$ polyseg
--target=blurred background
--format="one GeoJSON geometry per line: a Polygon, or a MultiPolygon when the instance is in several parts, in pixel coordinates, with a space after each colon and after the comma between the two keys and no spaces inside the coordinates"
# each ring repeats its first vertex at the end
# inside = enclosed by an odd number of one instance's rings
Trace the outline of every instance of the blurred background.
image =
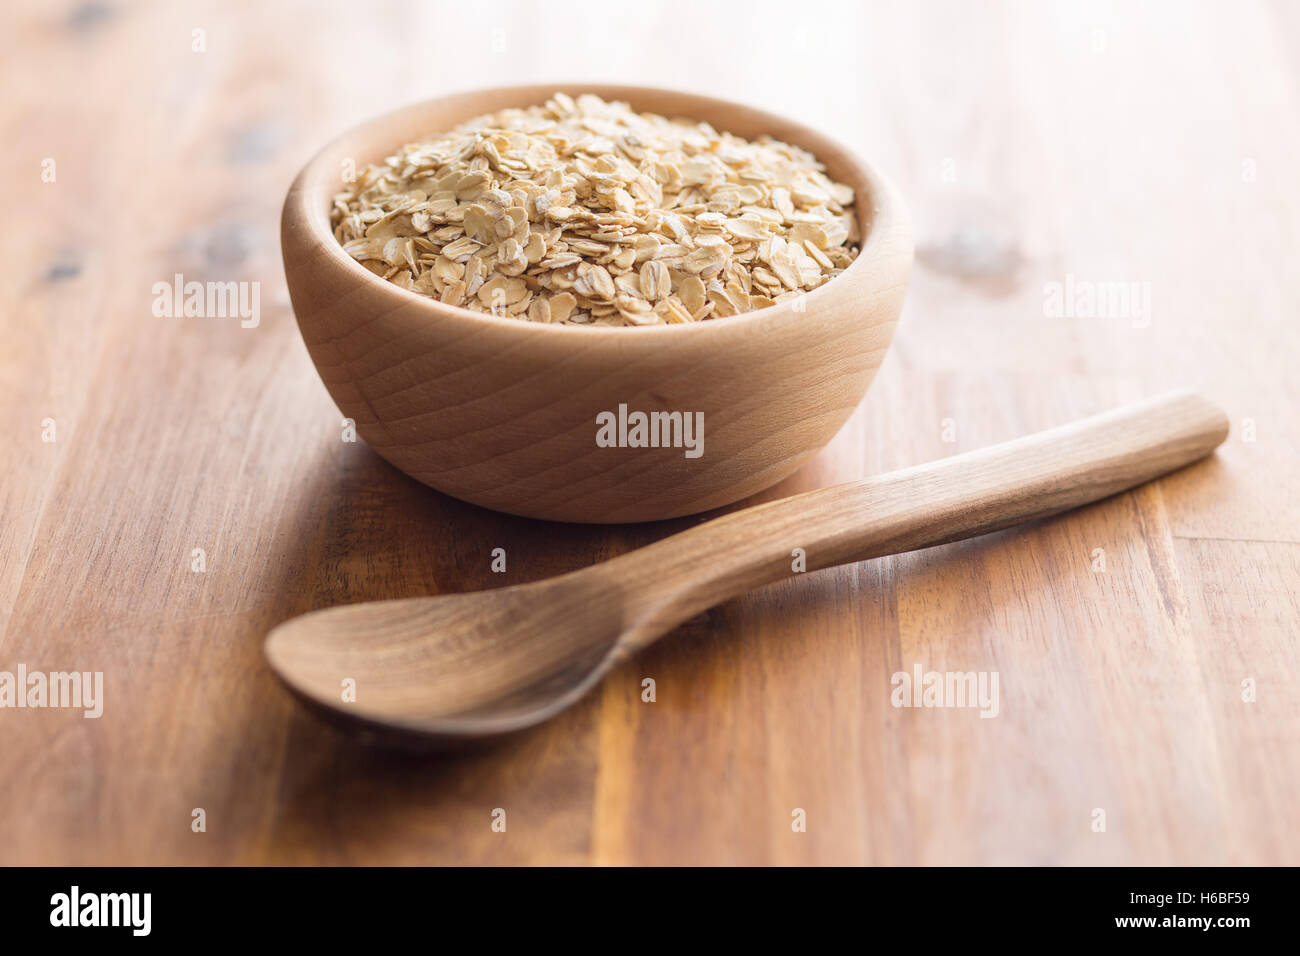
{"type": "Polygon", "coordinates": [[[7,3],[0,18],[6,267],[0,273],[0,425],[9,439],[0,484],[0,665],[105,670],[108,699],[100,721],[49,712],[0,712],[0,862],[1297,863],[1293,800],[1300,777],[1300,516],[1299,271],[1300,9],[1295,3],[721,2],[134,3],[7,3]],[[895,343],[863,406],[825,452],[766,499],[968,450],[1177,386],[1201,389],[1227,407],[1235,431],[1215,461],[1060,522],[776,585],[696,619],[560,720],[496,751],[435,762],[377,751],[316,724],[285,696],[260,661],[261,636],[288,615],[347,601],[498,586],[582,566],[694,523],[599,529],[525,522],[462,505],[414,483],[339,435],[338,415],[310,365],[290,312],[277,248],[279,207],[295,172],[329,139],[374,114],[451,91],[518,83],[586,81],[665,86],[739,100],[794,117],[847,143],[897,182],[913,213],[918,259],[895,343]],[[891,709],[889,673],[924,667],[1000,672],[1000,718],[891,709]],[[173,277],[261,283],[261,323],[155,317],[151,287],[173,277]],[[1120,285],[1134,293],[1130,311],[1060,306],[1063,293],[1120,285]],[[488,573],[487,551],[500,544],[513,554],[508,582],[488,573]],[[643,674],[657,677],[660,701],[646,709],[637,696],[643,674]],[[508,839],[488,830],[496,807],[512,814],[508,839]],[[792,809],[807,810],[808,831],[791,833],[792,809]],[[212,821],[204,834],[189,825],[200,806],[212,821]]]}

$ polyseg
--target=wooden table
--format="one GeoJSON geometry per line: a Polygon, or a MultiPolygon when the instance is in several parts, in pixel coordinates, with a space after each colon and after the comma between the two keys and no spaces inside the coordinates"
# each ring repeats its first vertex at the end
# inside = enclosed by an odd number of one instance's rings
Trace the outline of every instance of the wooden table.
{"type": "Polygon", "coordinates": [[[723,46],[685,44],[683,5],[576,3],[571,17],[542,4],[413,4],[345,5],[124,4],[92,1],[6,7],[0,57],[5,268],[1,274],[0,669],[103,671],[103,717],[56,709],[0,709],[0,863],[1300,863],[1295,797],[1300,781],[1300,388],[1297,384],[1300,215],[1300,18],[1294,5],[1151,3],[1101,13],[1084,4],[692,5],[691,30],[729,38],[723,46]],[[768,499],[971,449],[1180,385],[1203,390],[1229,410],[1234,432],[1214,460],[1058,521],[791,580],[710,611],[626,667],[560,720],[492,750],[437,760],[374,749],[317,723],[282,691],[260,656],[266,630],[289,616],[342,602],[483,588],[538,578],[620,553],[698,521],[609,528],[549,525],[487,512],[431,492],[341,436],[340,419],[304,352],[285,294],[277,241],[278,210],[291,177],[321,143],[369,114],[454,89],[559,77],[668,85],[751,101],[834,133],[890,172],[913,207],[918,264],[891,356],[853,420],[813,464],[762,497],[768,499]],[[891,674],[923,669],[999,674],[1000,713],[891,707],[891,674]],[[153,283],[187,280],[260,282],[261,321],[155,317],[153,283]],[[1132,307],[1055,308],[1067,282],[1075,294],[1136,282],[1132,307]],[[510,553],[508,574],[490,573],[492,547],[510,553]],[[657,702],[641,702],[642,678],[655,678],[657,702]]]}

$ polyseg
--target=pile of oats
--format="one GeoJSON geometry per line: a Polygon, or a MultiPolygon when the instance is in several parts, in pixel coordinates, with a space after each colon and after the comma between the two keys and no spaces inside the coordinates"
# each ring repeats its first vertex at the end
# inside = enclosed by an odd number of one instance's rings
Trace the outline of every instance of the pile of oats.
{"type": "Polygon", "coordinates": [[[406,146],[379,166],[371,166],[334,199],[333,232],[346,251],[373,272],[406,289],[471,310],[539,322],[626,326],[684,323],[757,310],[813,290],[843,271],[858,253],[853,189],[829,179],[817,159],[802,149],[768,138],[750,142],[698,122],[633,113],[625,103],[557,93],[544,106],[506,110],[472,120],[435,139],[406,146]]]}

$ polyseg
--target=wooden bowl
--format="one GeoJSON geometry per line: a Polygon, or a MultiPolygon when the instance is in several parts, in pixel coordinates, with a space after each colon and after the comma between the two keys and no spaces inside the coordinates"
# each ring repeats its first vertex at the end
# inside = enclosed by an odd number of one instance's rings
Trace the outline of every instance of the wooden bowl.
{"type": "Polygon", "coordinates": [[[310,356],[338,408],[377,453],[414,478],[458,499],[513,514],[554,520],[601,523],[662,519],[712,509],[756,493],[793,472],[833,438],[860,401],[886,352],[901,308],[913,258],[907,212],[893,187],[871,167],[831,140],[792,121],[727,101],[642,87],[569,85],[564,91],[624,100],[639,111],[694,118],[749,139],[765,133],[811,150],[827,167],[830,176],[855,188],[863,244],[858,258],[844,273],[798,300],[735,316],[682,325],[626,328],[549,325],[474,313],[403,290],[370,272],[345,253],[331,233],[330,206],[348,162],[360,169],[409,143],[504,107],[539,104],[556,91],[552,86],[509,87],[455,95],[414,105],[364,123],[332,142],[305,166],[288,193],[282,217],[282,251],[292,303],[310,356]],[[703,412],[703,453],[690,459],[681,447],[598,447],[598,413],[630,411],[703,412]]]}

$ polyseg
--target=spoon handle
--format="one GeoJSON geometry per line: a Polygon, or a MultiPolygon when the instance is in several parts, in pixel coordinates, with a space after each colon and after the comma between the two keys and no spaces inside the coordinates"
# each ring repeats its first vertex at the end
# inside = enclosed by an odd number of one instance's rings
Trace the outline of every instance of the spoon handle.
{"type": "Polygon", "coordinates": [[[604,567],[626,594],[630,620],[617,655],[624,657],[701,611],[757,587],[792,575],[801,548],[808,571],[965,539],[1078,507],[1132,488],[1208,455],[1226,438],[1229,422],[1221,409],[1196,393],[1173,392],[1019,439],[859,481],[821,489],[729,514],[605,563],[604,567]]]}

